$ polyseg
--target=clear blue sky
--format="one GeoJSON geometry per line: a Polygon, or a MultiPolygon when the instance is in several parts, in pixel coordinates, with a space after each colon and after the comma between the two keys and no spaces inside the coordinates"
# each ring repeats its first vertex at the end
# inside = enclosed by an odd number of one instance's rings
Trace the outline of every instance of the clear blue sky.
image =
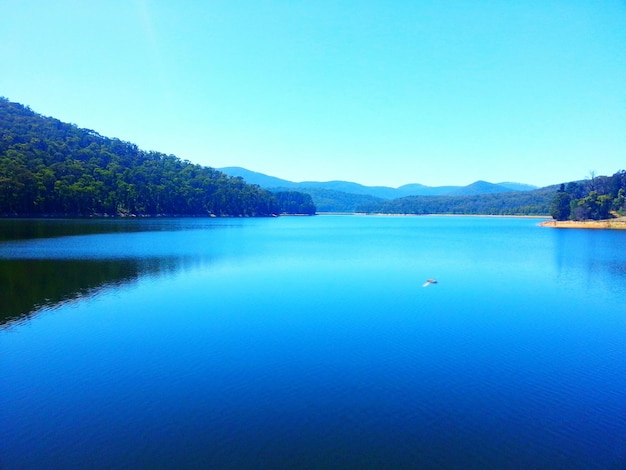
{"type": "Polygon", "coordinates": [[[218,0],[196,1],[102,0],[0,0],[0,95],[30,106],[34,111],[137,144],[140,148],[159,151],[211,167],[238,166],[294,181],[342,179],[369,185],[397,186],[408,183],[465,185],[481,179],[493,182],[514,181],[543,186],[626,169],[626,2],[619,0],[445,0],[218,0]]]}

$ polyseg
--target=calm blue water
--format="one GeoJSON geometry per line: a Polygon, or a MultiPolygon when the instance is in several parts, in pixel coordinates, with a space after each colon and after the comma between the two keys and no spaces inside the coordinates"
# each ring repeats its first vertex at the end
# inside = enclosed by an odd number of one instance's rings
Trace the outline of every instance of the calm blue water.
{"type": "Polygon", "coordinates": [[[538,220],[505,218],[320,216],[311,218],[70,221],[4,221],[0,246],[0,306],[4,324],[0,329],[0,468],[27,468],[626,468],[626,232],[562,230],[537,227],[538,220]],[[427,278],[437,278],[438,284],[421,287],[427,278]]]}

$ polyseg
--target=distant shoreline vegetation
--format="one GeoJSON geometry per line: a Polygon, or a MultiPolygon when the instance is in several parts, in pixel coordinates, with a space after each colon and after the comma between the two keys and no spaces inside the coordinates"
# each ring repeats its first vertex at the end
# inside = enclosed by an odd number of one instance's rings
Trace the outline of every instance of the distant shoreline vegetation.
{"type": "Polygon", "coordinates": [[[219,169],[232,176],[239,176],[270,191],[293,190],[310,194],[319,212],[329,213],[345,213],[432,214],[446,213],[455,214],[498,215],[529,215],[548,216],[551,199],[558,186],[554,185],[546,188],[537,188],[530,185],[517,183],[501,183],[495,184],[480,180],[466,186],[447,186],[431,187],[416,183],[409,184],[396,188],[380,186],[365,186],[354,182],[338,181],[316,182],[312,181],[296,183],[238,167],[226,167],[219,169]]]}
{"type": "MultiPolygon", "coordinates": [[[[542,188],[499,191],[495,190],[494,185],[487,183],[489,192],[484,193],[455,195],[450,194],[434,195],[417,195],[386,199],[367,192],[368,188],[377,191],[380,187],[370,188],[353,183],[343,182],[316,183],[317,186],[310,186],[311,183],[292,183],[300,192],[310,194],[320,214],[424,215],[446,215],[522,217],[554,218],[556,214],[555,209],[557,203],[566,200],[564,217],[582,221],[623,216],[626,212],[624,205],[625,178],[623,169],[610,177],[593,175],[591,179],[559,185],[553,185],[542,188]],[[357,186],[358,193],[347,193],[329,188],[340,184],[357,186]],[[563,193],[569,194],[565,199],[563,193]]],[[[249,171],[244,169],[237,168],[238,171],[249,171]]],[[[272,178],[261,174],[257,174],[266,178],[272,178]]],[[[478,182],[470,186],[477,187],[478,182]]],[[[270,191],[275,188],[267,187],[270,191]]]]}
{"type": "MultiPolygon", "coordinates": [[[[601,176],[582,181],[530,190],[507,189],[483,182],[474,183],[481,194],[421,195],[387,199],[363,193],[353,194],[321,187],[269,188],[247,183],[241,176],[229,176],[221,171],[184,161],[173,155],[139,149],[135,144],[101,136],[97,132],[37,114],[28,107],[0,97],[0,217],[268,217],[280,215],[314,215],[317,211],[398,215],[426,215],[437,214],[460,215],[552,216],[555,220],[597,220],[625,214],[626,173],[622,170],[610,177],[601,176]]],[[[360,186],[353,183],[344,183],[346,187],[360,186]]]]}
{"type": "Polygon", "coordinates": [[[555,190],[549,187],[531,191],[519,191],[463,196],[412,196],[369,204],[362,204],[355,211],[367,213],[425,215],[487,215],[516,216],[548,216],[550,200],[555,190]]]}
{"type": "MultiPolygon", "coordinates": [[[[606,220],[626,216],[626,171],[621,170],[610,176],[592,176],[589,180],[574,182],[528,191],[518,191],[467,196],[414,196],[359,205],[355,212],[385,214],[426,215],[489,215],[512,216],[549,216],[558,221],[574,221],[578,222],[606,220]]],[[[620,223],[603,225],[607,227],[621,227],[620,223]]]]}
{"type": "Polygon", "coordinates": [[[101,136],[97,132],[37,114],[27,107],[0,97],[0,217],[95,216],[133,217],[138,216],[200,216],[223,217],[258,217],[292,214],[315,215],[316,208],[310,196],[295,191],[271,192],[256,185],[247,184],[242,178],[230,177],[219,171],[181,160],[173,155],[139,149],[135,144],[101,136]]]}

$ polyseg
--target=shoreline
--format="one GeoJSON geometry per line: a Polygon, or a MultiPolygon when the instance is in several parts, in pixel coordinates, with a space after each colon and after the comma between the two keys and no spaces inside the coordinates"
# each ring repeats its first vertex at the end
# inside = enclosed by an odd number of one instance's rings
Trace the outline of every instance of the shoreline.
{"type": "Polygon", "coordinates": [[[317,214],[322,216],[326,215],[333,216],[339,215],[362,216],[398,217],[465,217],[488,218],[514,218],[537,219],[548,219],[551,217],[547,215],[504,215],[482,214],[452,214],[440,213],[424,214],[380,213],[350,212],[330,212],[318,211],[317,214]]]}
{"type": "Polygon", "coordinates": [[[622,230],[626,230],[626,218],[619,218],[615,219],[596,220],[580,221],[571,221],[573,220],[561,221],[551,220],[540,223],[539,225],[543,227],[558,228],[589,229],[601,229],[622,230]]]}

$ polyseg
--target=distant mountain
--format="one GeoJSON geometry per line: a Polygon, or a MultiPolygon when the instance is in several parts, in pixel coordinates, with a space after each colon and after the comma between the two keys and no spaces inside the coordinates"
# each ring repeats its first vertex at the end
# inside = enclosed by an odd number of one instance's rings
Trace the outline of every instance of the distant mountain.
{"type": "Polygon", "coordinates": [[[496,185],[504,187],[516,191],[532,191],[538,189],[539,189],[539,187],[532,185],[520,183],[512,182],[503,182],[496,185]]]}
{"type": "Polygon", "coordinates": [[[300,183],[296,183],[299,190],[320,189],[329,190],[351,194],[364,195],[385,199],[391,199],[397,197],[396,193],[396,189],[382,186],[365,186],[357,183],[342,181],[331,181],[325,182],[305,181],[300,183]]]}
{"type": "Polygon", "coordinates": [[[236,177],[242,177],[248,184],[255,184],[263,188],[274,188],[279,187],[292,189],[299,184],[286,180],[256,172],[239,167],[226,167],[217,170],[229,176],[236,177]]]}
{"type": "Polygon", "coordinates": [[[451,196],[470,196],[484,194],[490,194],[506,192],[510,192],[514,191],[514,190],[504,186],[497,184],[490,183],[485,181],[479,180],[467,186],[458,188],[444,195],[451,196]]]}
{"type": "Polygon", "coordinates": [[[354,194],[373,196],[377,198],[388,199],[399,197],[396,193],[397,189],[386,187],[368,187],[355,183],[343,181],[339,181],[317,182],[313,181],[299,182],[293,182],[246,169],[241,167],[225,167],[218,170],[228,175],[235,177],[242,177],[247,183],[259,185],[261,188],[274,190],[279,189],[283,190],[288,189],[292,190],[296,189],[301,190],[305,188],[309,189],[324,190],[354,194]]]}
{"type": "Polygon", "coordinates": [[[340,181],[317,182],[315,181],[293,182],[238,167],[225,167],[218,170],[232,177],[242,177],[246,182],[274,192],[290,190],[296,190],[310,195],[319,212],[353,212],[363,208],[369,208],[365,211],[376,211],[376,207],[383,208],[385,202],[410,197],[437,197],[448,198],[477,197],[495,194],[527,192],[535,190],[535,186],[513,183],[503,183],[495,184],[484,181],[478,181],[467,186],[447,186],[431,187],[416,183],[404,185],[397,188],[381,186],[365,186],[354,182],[340,181]]]}
{"type": "Polygon", "coordinates": [[[397,188],[382,186],[365,186],[357,183],[344,181],[336,181],[318,182],[314,181],[294,182],[267,175],[239,167],[226,167],[217,169],[230,176],[240,176],[248,183],[258,185],[262,188],[271,190],[281,188],[297,189],[304,192],[309,189],[337,191],[350,194],[365,195],[383,199],[393,199],[410,196],[431,196],[488,194],[500,192],[519,191],[526,191],[538,189],[534,186],[514,183],[503,183],[495,184],[482,181],[478,181],[467,186],[446,186],[432,187],[416,183],[404,185],[397,188]]]}
{"type": "Polygon", "coordinates": [[[443,186],[433,187],[427,186],[420,184],[407,184],[407,185],[400,186],[397,190],[398,195],[394,197],[403,197],[415,195],[431,196],[435,196],[448,194],[453,191],[459,188],[458,186],[443,186]]]}

